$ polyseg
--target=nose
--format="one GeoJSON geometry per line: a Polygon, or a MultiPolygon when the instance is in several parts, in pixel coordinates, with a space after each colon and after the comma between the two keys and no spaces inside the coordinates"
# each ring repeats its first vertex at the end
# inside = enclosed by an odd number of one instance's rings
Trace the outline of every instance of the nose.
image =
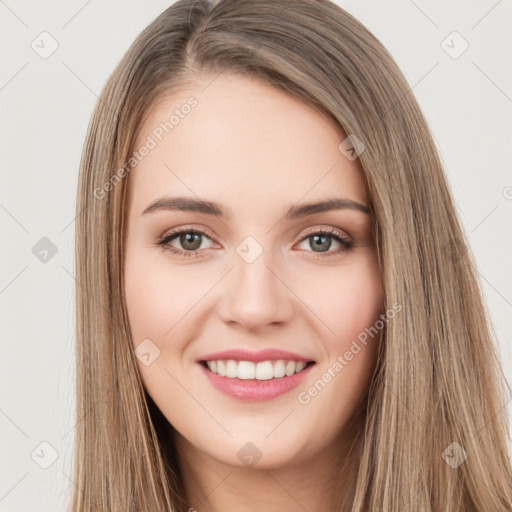
{"type": "Polygon", "coordinates": [[[234,267],[227,277],[218,306],[218,313],[223,322],[232,326],[237,326],[248,331],[261,332],[289,322],[293,315],[294,309],[294,295],[287,281],[263,254],[250,264],[235,254],[234,267]]]}

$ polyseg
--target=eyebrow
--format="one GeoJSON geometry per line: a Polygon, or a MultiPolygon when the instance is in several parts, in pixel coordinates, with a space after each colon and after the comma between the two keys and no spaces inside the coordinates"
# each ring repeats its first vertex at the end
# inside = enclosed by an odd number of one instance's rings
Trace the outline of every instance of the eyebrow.
{"type": "MultiPolygon", "coordinates": [[[[141,214],[144,215],[163,210],[174,211],[182,211],[195,212],[225,218],[231,218],[231,211],[218,203],[211,201],[203,200],[185,196],[175,196],[173,197],[163,197],[156,200],[149,204],[141,214]]],[[[359,202],[345,198],[333,198],[329,199],[300,205],[295,205],[289,208],[284,217],[287,220],[292,220],[327,211],[348,209],[361,212],[365,214],[369,214],[369,209],[359,202]]]]}

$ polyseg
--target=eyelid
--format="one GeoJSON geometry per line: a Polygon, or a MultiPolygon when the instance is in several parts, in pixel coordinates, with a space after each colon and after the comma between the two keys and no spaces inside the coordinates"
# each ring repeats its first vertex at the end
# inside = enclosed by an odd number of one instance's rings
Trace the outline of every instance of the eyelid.
{"type": "Polygon", "coordinates": [[[313,234],[320,232],[324,232],[338,236],[344,240],[348,242],[353,241],[349,234],[339,228],[337,228],[330,226],[320,225],[316,225],[312,227],[307,229],[303,233],[301,237],[301,241],[306,237],[313,234]]]}
{"type": "Polygon", "coordinates": [[[161,241],[162,240],[171,236],[175,234],[178,234],[186,231],[197,232],[206,236],[211,239],[215,239],[216,237],[210,229],[205,226],[201,225],[183,225],[169,230],[164,232],[164,234],[159,237],[161,241]]]}

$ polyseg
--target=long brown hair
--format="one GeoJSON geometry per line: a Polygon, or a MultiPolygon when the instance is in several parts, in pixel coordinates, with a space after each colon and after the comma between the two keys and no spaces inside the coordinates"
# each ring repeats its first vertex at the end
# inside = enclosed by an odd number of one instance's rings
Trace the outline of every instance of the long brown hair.
{"type": "Polygon", "coordinates": [[[506,383],[495,349],[495,338],[476,277],[476,264],[456,214],[444,172],[428,126],[407,83],[388,51],[365,27],[340,7],[326,0],[179,0],[163,12],[138,36],[106,83],[92,117],[82,155],[77,202],[76,241],[77,315],[77,416],[73,511],[187,511],[178,466],[164,417],[145,392],[133,352],[123,287],[125,199],[130,159],[145,116],[161,95],[186,88],[196,79],[230,72],[255,78],[297,97],[337,123],[347,135],[354,134],[366,147],[359,157],[369,191],[379,259],[385,294],[385,310],[396,302],[402,305],[402,313],[385,327],[365,410],[363,435],[359,439],[357,475],[351,498],[344,506],[350,511],[499,511],[512,509],[512,474],[505,403],[506,383]],[[454,449],[468,456],[457,468],[447,462],[454,449]]]}

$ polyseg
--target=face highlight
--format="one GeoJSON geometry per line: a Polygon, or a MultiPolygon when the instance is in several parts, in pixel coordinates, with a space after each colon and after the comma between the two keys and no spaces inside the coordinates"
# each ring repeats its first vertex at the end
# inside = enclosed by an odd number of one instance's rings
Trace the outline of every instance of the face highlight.
{"type": "Polygon", "coordinates": [[[193,95],[198,103],[168,132],[130,173],[127,208],[125,279],[126,301],[134,345],[149,348],[151,364],[138,363],[148,393],[179,434],[180,449],[189,460],[217,461],[232,466],[245,467],[244,450],[258,459],[258,467],[275,468],[320,459],[342,449],[344,429],[367,390],[374,369],[378,340],[369,341],[307,404],[299,399],[367,328],[375,324],[382,310],[383,294],[364,177],[358,161],[351,161],[337,148],[346,136],[334,123],[297,99],[253,79],[225,74],[210,82],[164,98],[153,107],[140,133],[138,146],[193,95]],[[224,357],[226,350],[237,356],[236,360],[224,357]],[[287,385],[274,382],[286,378],[287,385]]]}

